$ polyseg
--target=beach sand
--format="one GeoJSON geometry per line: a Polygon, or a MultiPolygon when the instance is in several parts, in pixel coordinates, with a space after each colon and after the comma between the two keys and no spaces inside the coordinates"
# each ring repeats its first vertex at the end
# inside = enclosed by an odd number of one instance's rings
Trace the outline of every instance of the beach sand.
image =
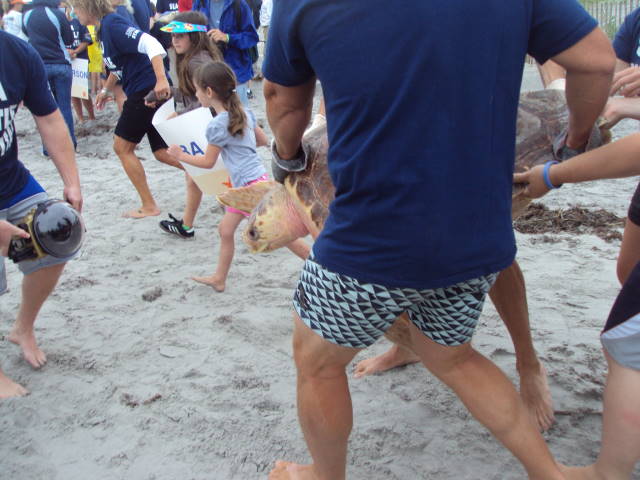
{"type": "MultiPolygon", "coordinates": [[[[35,332],[50,361],[41,371],[34,371],[23,361],[17,347],[5,340],[0,342],[0,362],[5,372],[32,392],[30,396],[0,402],[0,479],[33,480],[127,479],[136,480],[265,479],[276,458],[305,462],[309,459],[298,425],[295,404],[295,372],[291,356],[291,297],[302,262],[287,250],[261,255],[250,255],[237,234],[237,251],[224,294],[190,281],[190,276],[212,273],[217,256],[217,224],[223,212],[213,198],[205,198],[196,222],[196,239],[185,240],[162,233],[156,224],[170,212],[180,217],[184,200],[183,174],[154,160],[145,141],[139,149],[152,188],[163,212],[162,216],[135,221],[121,218],[121,213],[138,205],[137,197],[110,145],[116,113],[111,106],[90,132],[79,126],[79,165],[84,193],[87,240],[81,257],[69,264],[58,286],[39,316],[35,332]]],[[[600,447],[601,401],[606,368],[598,337],[619,288],[614,269],[620,241],[607,242],[591,234],[517,234],[518,257],[526,279],[534,343],[547,369],[557,414],[557,424],[544,436],[560,462],[584,465],[593,461],[600,447]]],[[[351,382],[355,414],[348,469],[350,479],[393,480],[434,479],[523,479],[524,473],[518,462],[470,416],[458,398],[417,364],[351,382]]],[[[605,209],[624,218],[637,178],[566,186],[541,201],[552,209],[576,205],[605,209]]],[[[473,343],[517,382],[513,346],[493,306],[487,301],[473,343]]],[[[21,111],[17,123],[21,158],[53,197],[62,197],[62,185],[52,163],[40,154],[39,136],[27,112],[21,111]]],[[[8,262],[9,293],[0,297],[0,334],[8,334],[19,302],[21,274],[8,262]]],[[[266,123],[260,83],[255,81],[253,107],[259,121],[266,123]]],[[[527,66],[523,89],[536,89],[540,85],[534,67],[527,66]]],[[[385,351],[389,344],[385,339],[359,355],[356,361],[385,351]]],[[[636,122],[624,122],[614,132],[619,137],[637,130],[636,122]]],[[[266,165],[269,152],[260,148],[266,165]]]]}

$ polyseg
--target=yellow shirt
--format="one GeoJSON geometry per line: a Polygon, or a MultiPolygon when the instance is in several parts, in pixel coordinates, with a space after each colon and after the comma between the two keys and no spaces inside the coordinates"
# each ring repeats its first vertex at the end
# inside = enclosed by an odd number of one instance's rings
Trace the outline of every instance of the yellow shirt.
{"type": "Polygon", "coordinates": [[[103,65],[102,54],[97,37],[96,26],[92,25],[88,25],[87,28],[91,36],[93,43],[89,45],[87,49],[88,53],[89,61],[89,72],[103,73],[103,65]]]}

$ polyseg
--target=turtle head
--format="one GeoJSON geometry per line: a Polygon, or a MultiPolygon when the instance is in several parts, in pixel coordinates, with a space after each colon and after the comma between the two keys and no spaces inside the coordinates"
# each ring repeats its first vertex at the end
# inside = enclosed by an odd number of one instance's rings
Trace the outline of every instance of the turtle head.
{"type": "Polygon", "coordinates": [[[307,230],[294,206],[288,193],[283,185],[276,183],[263,197],[250,216],[248,225],[243,234],[243,239],[253,253],[268,252],[278,249],[307,234],[307,230]]]}

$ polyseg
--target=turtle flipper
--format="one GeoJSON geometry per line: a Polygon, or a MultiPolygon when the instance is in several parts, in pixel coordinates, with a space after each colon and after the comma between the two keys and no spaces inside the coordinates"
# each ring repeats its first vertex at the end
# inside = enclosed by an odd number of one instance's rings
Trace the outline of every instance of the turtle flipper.
{"type": "Polygon", "coordinates": [[[265,194],[274,187],[275,182],[271,181],[262,181],[243,187],[230,189],[220,194],[216,197],[221,204],[249,213],[259,204],[265,194]]]}

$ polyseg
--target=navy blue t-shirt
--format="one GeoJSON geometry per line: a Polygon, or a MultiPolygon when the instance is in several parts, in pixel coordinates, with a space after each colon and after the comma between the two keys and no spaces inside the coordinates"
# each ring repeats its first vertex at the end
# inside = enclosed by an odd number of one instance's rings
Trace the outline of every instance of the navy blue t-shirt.
{"type": "Polygon", "coordinates": [[[630,64],[636,65],[640,65],[640,8],[637,8],[628,15],[619,29],[616,34],[613,42],[613,46],[616,53],[617,58],[630,64]]]}
{"type": "Polygon", "coordinates": [[[159,14],[163,14],[173,12],[178,12],[178,4],[177,0],[158,0],[156,3],[156,10],[159,14]]]}
{"type": "MultiPolygon", "coordinates": [[[[75,49],[81,44],[79,43],[85,42],[89,45],[93,43],[91,36],[86,26],[82,25],[77,18],[73,18],[70,22],[71,29],[73,34],[73,41],[72,48],[75,49]]],[[[87,49],[86,49],[77,55],[77,58],[84,59],[88,59],[88,53],[87,49]]]]}
{"type": "Polygon", "coordinates": [[[3,31],[0,31],[0,189],[0,209],[6,208],[7,202],[20,193],[30,181],[30,173],[18,159],[18,148],[15,131],[14,119],[21,100],[32,114],[38,116],[44,116],[52,113],[57,109],[57,105],[49,89],[43,62],[37,52],[27,43],[3,31]]]}
{"type": "Polygon", "coordinates": [[[107,68],[121,78],[124,91],[129,97],[135,93],[148,92],[156,84],[156,78],[150,60],[146,54],[139,53],[138,45],[142,31],[125,19],[116,13],[111,13],[102,18],[99,35],[104,62],[107,68]]]}
{"type": "Polygon", "coordinates": [[[525,54],[529,53],[542,63],[571,46],[597,27],[595,21],[575,0],[471,1],[390,2],[386,0],[347,3],[337,0],[281,0],[274,2],[264,74],[270,81],[286,86],[299,85],[317,77],[322,84],[327,113],[329,144],[329,171],[337,192],[325,225],[313,248],[317,260],[326,268],[364,281],[394,287],[437,288],[501,270],[513,263],[516,250],[511,217],[511,199],[517,108],[525,54]]]}
{"type": "Polygon", "coordinates": [[[139,28],[139,26],[136,21],[133,15],[127,8],[125,5],[119,5],[114,8],[115,13],[121,16],[131,23],[135,27],[139,28]]]}
{"type": "Polygon", "coordinates": [[[130,0],[133,8],[133,15],[138,25],[143,32],[149,33],[150,29],[151,8],[148,0],[130,0]]]}

